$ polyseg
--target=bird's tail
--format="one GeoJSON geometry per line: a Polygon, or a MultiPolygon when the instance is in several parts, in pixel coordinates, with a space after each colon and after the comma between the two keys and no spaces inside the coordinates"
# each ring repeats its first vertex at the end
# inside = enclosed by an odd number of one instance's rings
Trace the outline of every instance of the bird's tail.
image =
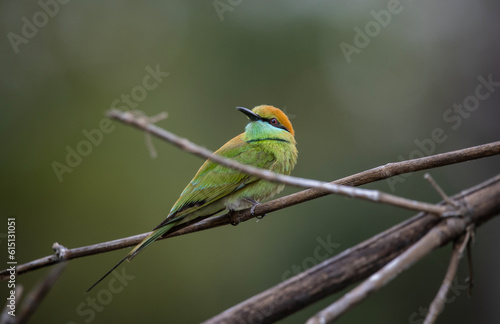
{"type": "Polygon", "coordinates": [[[122,264],[125,260],[130,261],[139,253],[144,249],[163,235],[171,229],[176,223],[174,222],[166,225],[155,230],[136,246],[122,259],[113,267],[102,277],[90,287],[87,291],[88,292],[115,270],[118,266],[122,264]]]}
{"type": "MultiPolygon", "coordinates": [[[[139,253],[144,249],[163,235],[171,229],[176,223],[174,222],[172,223],[166,224],[166,225],[155,230],[149,235],[140,243],[125,256],[124,260],[130,261],[139,253]]],[[[122,259],[122,261],[120,263],[124,261],[122,259]]]]}

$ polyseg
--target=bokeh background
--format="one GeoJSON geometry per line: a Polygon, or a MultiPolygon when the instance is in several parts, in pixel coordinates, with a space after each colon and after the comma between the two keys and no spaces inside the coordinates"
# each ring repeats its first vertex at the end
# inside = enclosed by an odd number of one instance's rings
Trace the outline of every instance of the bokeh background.
{"type": "MultiPolygon", "coordinates": [[[[474,103],[475,89],[480,84],[479,77],[500,81],[499,3],[495,1],[306,1],[196,1],[93,1],[60,3],[53,1],[0,1],[1,32],[0,117],[1,150],[0,209],[1,254],[6,256],[6,217],[17,218],[17,259],[22,263],[50,254],[53,241],[72,248],[143,233],[161,222],[202,161],[165,143],[153,139],[159,157],[151,159],[141,132],[113,121],[98,144],[72,168],[58,177],[53,167],[54,162],[66,165],[67,148],[85,150],[85,133],[98,129],[111,106],[140,109],[150,116],[166,110],[170,116],[158,125],[213,150],[243,130],[247,119],[235,110],[236,106],[252,107],[264,103],[284,108],[294,125],[300,155],[293,175],[329,181],[390,162],[435,153],[440,153],[499,140],[500,86],[491,86],[489,97],[461,115],[451,110],[455,104],[474,103]],[[150,90],[140,89],[149,67],[167,74],[150,90]],[[427,145],[423,154],[415,142],[429,140],[435,128],[441,128],[447,139],[427,145]],[[357,28],[367,31],[371,36],[357,36],[357,28]],[[353,52],[343,53],[345,46],[357,46],[353,52]],[[130,105],[121,100],[133,95],[130,105]]],[[[135,278],[122,285],[113,280],[114,293],[109,293],[107,280],[89,294],[83,292],[127,252],[123,250],[73,260],[30,322],[34,323],[135,323],[139,322],[198,323],[276,284],[296,269],[305,269],[321,261],[314,258],[314,249],[329,240],[335,248],[321,254],[334,255],[413,215],[402,209],[329,196],[274,213],[261,221],[210,230],[156,243],[123,268],[126,274],[135,278]]],[[[436,293],[446,270],[450,251],[449,245],[429,256],[341,319],[338,323],[422,323],[423,313],[436,293]]],[[[475,284],[472,298],[467,298],[464,283],[468,273],[464,262],[439,323],[497,323],[500,315],[499,219],[495,219],[478,229],[474,250],[475,284]]],[[[495,157],[432,170],[432,175],[451,195],[498,174],[500,158],[495,157]]],[[[367,186],[411,198],[437,203],[439,197],[418,172],[391,186],[387,180],[367,186]]],[[[299,324],[342,295],[336,294],[281,321],[299,324]]],[[[28,290],[49,272],[47,268],[19,276],[16,281],[28,290]]],[[[7,294],[6,282],[0,282],[2,301],[7,294]]],[[[286,188],[283,194],[297,192],[296,188],[286,188]]]]}

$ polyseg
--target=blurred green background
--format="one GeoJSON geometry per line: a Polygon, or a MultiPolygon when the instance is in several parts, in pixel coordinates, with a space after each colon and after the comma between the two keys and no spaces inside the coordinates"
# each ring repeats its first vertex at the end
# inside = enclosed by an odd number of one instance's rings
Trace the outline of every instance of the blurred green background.
{"type": "MultiPolygon", "coordinates": [[[[481,77],[500,81],[499,3],[495,1],[305,1],[92,1],[63,3],[47,1],[0,1],[2,31],[0,89],[2,151],[0,157],[2,256],[6,254],[6,217],[17,218],[17,259],[22,263],[50,254],[53,241],[72,248],[147,232],[161,222],[202,161],[163,142],[153,140],[159,157],[151,160],[141,132],[113,121],[97,146],[85,147],[85,133],[98,129],[106,110],[114,106],[139,109],[151,116],[165,110],[170,116],[158,125],[213,150],[243,130],[247,119],[234,108],[270,104],[285,109],[295,127],[300,159],[293,175],[330,181],[387,163],[429,154],[440,153],[499,140],[500,89],[496,84],[478,100],[475,91],[481,77]],[[66,165],[67,149],[89,153],[58,178],[53,168],[54,161],[66,165]],[[142,85],[149,68],[169,74],[152,82],[142,85]],[[442,129],[446,138],[438,143],[428,140],[436,128],[442,129]],[[465,101],[473,111],[454,111],[454,105],[465,101]],[[422,154],[416,143],[427,143],[422,154]]],[[[198,323],[282,281],[294,269],[305,269],[317,263],[313,253],[320,241],[331,241],[336,249],[324,252],[332,256],[413,215],[402,209],[329,196],[274,213],[258,222],[250,221],[235,227],[225,227],[170,239],[153,245],[122,269],[133,278],[123,286],[105,281],[88,295],[83,292],[127,252],[123,250],[73,260],[30,322],[35,323],[133,323],[141,322],[198,323]]],[[[449,260],[450,246],[433,253],[337,322],[342,323],[422,323],[423,313],[439,288],[449,260]]],[[[468,272],[464,261],[439,323],[496,323],[500,317],[499,241],[500,221],[496,218],[479,229],[474,250],[475,286],[472,298],[467,298],[464,282],[468,272]]],[[[500,158],[495,157],[432,170],[431,174],[451,195],[498,174],[500,158]]],[[[440,199],[419,172],[391,186],[388,180],[365,186],[432,203],[440,199]]],[[[301,323],[340,296],[336,294],[280,322],[301,323]]],[[[28,291],[50,271],[44,268],[16,278],[28,291]]],[[[0,282],[3,301],[7,293],[6,282],[0,282]]],[[[287,188],[283,194],[297,192],[297,188],[287,188]]]]}

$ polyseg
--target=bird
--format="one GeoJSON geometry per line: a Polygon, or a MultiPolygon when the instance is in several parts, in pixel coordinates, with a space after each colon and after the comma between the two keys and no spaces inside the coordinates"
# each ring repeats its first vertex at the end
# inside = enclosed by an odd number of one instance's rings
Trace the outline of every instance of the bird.
{"type": "MultiPolygon", "coordinates": [[[[87,293],[126,260],[130,261],[152,243],[167,233],[174,227],[197,219],[212,216],[226,209],[230,212],[249,208],[253,216],[256,206],[262,201],[270,198],[282,190],[285,185],[270,182],[221,165],[217,163],[207,159],[183,191],[171,209],[166,219],[153,229],[153,232],[137,245],[110,270],[87,290],[87,293]]],[[[233,138],[213,153],[226,158],[255,167],[272,171],[280,174],[289,175],[297,163],[298,153],[296,146],[295,133],[290,120],[282,110],[270,105],[259,105],[251,110],[243,107],[235,108],[246,115],[249,120],[244,132],[233,138]]]]}

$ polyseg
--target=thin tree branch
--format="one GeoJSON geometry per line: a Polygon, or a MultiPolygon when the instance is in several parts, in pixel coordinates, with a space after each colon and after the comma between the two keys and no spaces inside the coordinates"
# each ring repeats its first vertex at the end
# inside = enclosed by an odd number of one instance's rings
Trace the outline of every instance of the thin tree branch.
{"type": "Polygon", "coordinates": [[[459,208],[459,207],[458,203],[457,203],[447,196],[447,195],[444,191],[437,183],[428,172],[424,176],[425,179],[428,180],[433,187],[438,193],[446,204],[459,208]]]}
{"type": "Polygon", "coordinates": [[[468,283],[468,296],[469,298],[472,294],[472,290],[474,285],[474,275],[472,259],[472,245],[474,244],[475,240],[475,230],[474,226],[471,230],[470,234],[471,236],[467,245],[467,258],[469,274],[468,278],[466,279],[468,283]]]}
{"type": "Polygon", "coordinates": [[[272,323],[354,283],[367,277],[379,270],[426,235],[429,231],[439,224],[436,230],[431,231],[432,240],[424,240],[422,251],[417,248],[418,255],[425,256],[424,250],[430,251],[429,246],[434,247],[442,246],[462,235],[469,224],[480,225],[500,213],[500,175],[489,180],[452,198],[458,201],[470,212],[467,217],[440,218],[430,214],[421,213],[411,219],[400,224],[305,271],[267,290],[240,303],[204,322],[205,324],[226,323],[236,323],[243,319],[257,323],[272,323]]]}
{"type": "Polygon", "coordinates": [[[52,269],[44,280],[38,283],[37,285],[25,298],[19,315],[15,322],[17,324],[23,324],[27,323],[31,316],[35,313],[42,301],[62,274],[66,266],[65,262],[60,263],[52,269]]]}
{"type": "MultiPolygon", "coordinates": [[[[353,186],[358,186],[406,173],[424,170],[500,154],[500,141],[486,144],[430,156],[406,161],[390,163],[337,180],[331,183],[353,186]]],[[[268,214],[281,209],[325,196],[331,194],[327,191],[318,189],[308,189],[261,204],[256,207],[254,216],[248,209],[234,212],[230,219],[227,214],[211,217],[201,221],[174,228],[172,232],[166,235],[162,239],[191,233],[221,226],[229,225],[235,218],[241,223],[260,215],[268,214]]],[[[64,261],[115,250],[133,246],[142,241],[150,232],[73,249],[66,250],[64,261]]],[[[16,266],[17,275],[62,262],[64,260],[53,254],[16,266]]],[[[0,281],[9,278],[9,272],[5,269],[0,271],[0,281]]]]}
{"type": "Polygon", "coordinates": [[[470,225],[467,229],[465,234],[456,242],[455,242],[450,261],[445,277],[441,286],[435,298],[431,304],[430,308],[423,324],[433,324],[436,320],[438,316],[442,311],[446,300],[446,296],[452,284],[458,268],[459,262],[462,257],[465,248],[469,242],[471,236],[472,228],[470,225]]]}
{"type": "Polygon", "coordinates": [[[206,159],[209,159],[219,164],[271,182],[294,186],[308,189],[313,188],[344,196],[366,200],[373,202],[393,205],[412,210],[429,212],[437,215],[446,216],[457,215],[457,211],[446,207],[404,198],[396,196],[376,190],[363,189],[315,180],[289,176],[243,164],[227,158],[214,154],[214,152],[193,143],[161,128],[152,123],[149,118],[129,111],[124,112],[116,109],[108,111],[108,117],[118,120],[131,125],[141,130],[145,131],[178,147],[185,151],[206,159]]]}

